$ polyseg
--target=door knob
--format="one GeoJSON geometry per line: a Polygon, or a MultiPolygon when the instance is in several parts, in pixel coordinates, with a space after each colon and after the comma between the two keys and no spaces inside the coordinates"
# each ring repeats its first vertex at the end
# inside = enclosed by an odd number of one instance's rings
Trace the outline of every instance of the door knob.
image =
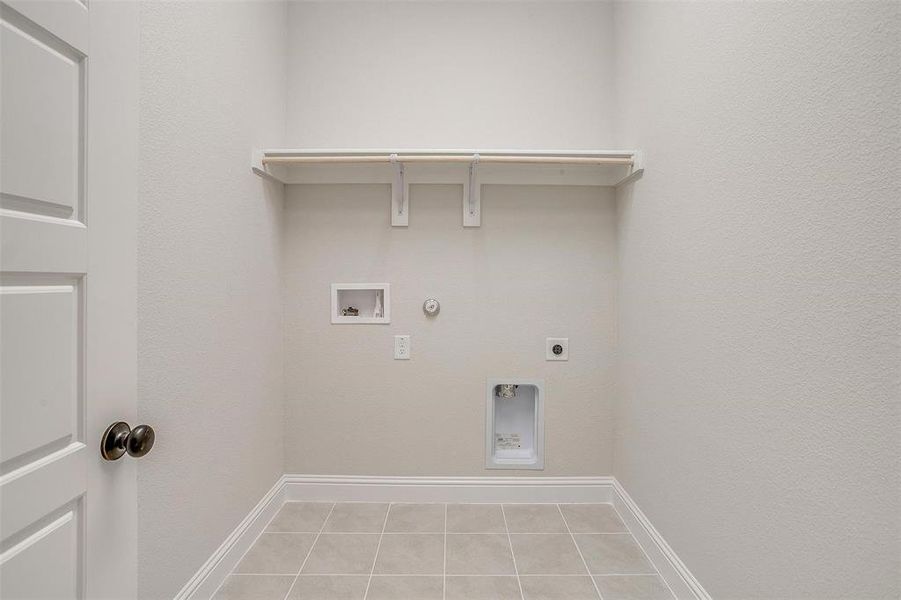
{"type": "Polygon", "coordinates": [[[101,440],[101,454],[104,459],[111,461],[119,459],[126,453],[137,458],[145,455],[152,449],[155,439],[154,430],[148,425],[140,425],[132,429],[126,422],[115,422],[107,428],[101,440]]]}

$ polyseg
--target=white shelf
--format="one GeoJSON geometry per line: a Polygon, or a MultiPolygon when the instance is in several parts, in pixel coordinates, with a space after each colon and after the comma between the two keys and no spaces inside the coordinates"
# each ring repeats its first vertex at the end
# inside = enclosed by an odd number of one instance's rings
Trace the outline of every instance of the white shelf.
{"type": "Polygon", "coordinates": [[[641,152],[634,150],[604,151],[554,151],[443,149],[266,149],[253,151],[252,170],[260,176],[286,184],[325,184],[382,183],[392,185],[392,226],[408,226],[410,184],[461,184],[463,188],[463,227],[476,227],[480,225],[480,204],[481,184],[619,186],[631,182],[642,175],[644,167],[641,152]]]}

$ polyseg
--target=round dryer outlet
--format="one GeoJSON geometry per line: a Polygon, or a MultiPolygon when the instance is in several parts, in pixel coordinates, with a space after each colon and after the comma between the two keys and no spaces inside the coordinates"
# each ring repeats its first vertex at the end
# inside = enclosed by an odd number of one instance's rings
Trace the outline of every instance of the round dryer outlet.
{"type": "Polygon", "coordinates": [[[546,360],[551,361],[567,361],[569,354],[569,343],[568,338],[546,338],[546,360]]]}

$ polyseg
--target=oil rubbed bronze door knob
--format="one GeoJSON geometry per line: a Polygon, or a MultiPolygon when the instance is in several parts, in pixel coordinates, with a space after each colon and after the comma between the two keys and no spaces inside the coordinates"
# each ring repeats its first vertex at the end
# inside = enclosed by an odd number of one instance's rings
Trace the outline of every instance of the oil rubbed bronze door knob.
{"type": "Polygon", "coordinates": [[[108,427],[101,440],[101,454],[104,459],[112,461],[120,458],[126,453],[135,458],[144,456],[152,449],[155,439],[154,430],[148,425],[139,425],[132,430],[126,422],[116,422],[108,427]]]}

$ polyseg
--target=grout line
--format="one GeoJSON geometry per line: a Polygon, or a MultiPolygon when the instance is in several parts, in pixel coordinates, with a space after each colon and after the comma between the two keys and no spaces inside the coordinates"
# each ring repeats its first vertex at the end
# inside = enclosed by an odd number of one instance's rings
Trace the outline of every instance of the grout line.
{"type": "MultiPolygon", "coordinates": [[[[422,535],[427,536],[442,535],[446,532],[440,531],[385,531],[383,535],[388,536],[404,535],[405,536],[415,536],[422,535]]],[[[323,531],[323,534],[332,536],[349,535],[381,535],[376,531],[331,531],[327,532],[323,531]]],[[[469,536],[474,535],[479,536],[483,536],[505,535],[506,532],[449,532],[448,530],[447,535],[452,536],[469,536]]],[[[269,535],[315,535],[318,531],[264,531],[263,533],[269,535]]],[[[540,532],[518,531],[511,534],[538,536],[543,536],[566,535],[567,531],[559,532],[540,532]]],[[[630,532],[602,532],[587,531],[583,532],[577,532],[581,535],[631,536],[630,532]]]]}
{"type": "Polygon", "coordinates": [[[392,504],[389,503],[384,520],[375,555],[372,565],[363,599],[364,600],[367,598],[371,583],[379,552],[381,544],[385,531],[392,504]]]}
{"type": "Polygon", "coordinates": [[[592,584],[595,589],[599,599],[603,600],[603,597],[598,587],[583,555],[582,552],[571,531],[565,517],[559,504],[557,504],[558,511],[570,536],[573,543],[577,550],[592,584]]]}
{"type": "MultiPolygon", "coordinates": [[[[388,536],[401,535],[409,536],[424,535],[441,535],[446,533],[442,531],[412,531],[408,532],[400,531],[385,531],[384,535],[388,536]]],[[[379,535],[379,532],[371,531],[333,531],[323,532],[324,534],[332,536],[347,535],[379,535]]],[[[505,532],[496,532],[446,532],[450,536],[475,535],[505,535],[505,532]]],[[[265,531],[262,533],[273,535],[305,535],[316,534],[316,531],[295,531],[287,532],[265,531]]],[[[566,535],[566,532],[538,532],[518,531],[512,533],[523,535],[539,536],[544,535],[566,535]]],[[[591,535],[611,535],[609,536],[622,535],[628,536],[632,534],[627,532],[579,532],[580,534],[591,535]]]]}
{"type": "Polygon", "coordinates": [[[662,578],[658,573],[606,573],[602,574],[596,574],[592,577],[654,577],[654,576],[662,578]]]}
{"type": "MultiPolygon", "coordinates": [[[[661,574],[658,567],[647,553],[642,545],[632,531],[627,522],[617,508],[615,503],[611,502],[612,508],[628,531],[632,538],[639,547],[649,563],[653,568],[655,572],[654,573],[662,580],[674,599],[678,598],[669,583],[661,574]]],[[[614,494],[617,494],[616,490],[614,488],[614,494]]]]}
{"type": "Polygon", "coordinates": [[[445,502],[444,507],[444,550],[443,583],[443,600],[446,600],[446,591],[447,573],[446,571],[447,555],[447,505],[445,502]]]}
{"type": "MultiPolygon", "coordinates": [[[[552,536],[557,535],[567,535],[566,531],[549,532],[547,531],[543,532],[515,531],[510,534],[541,536],[542,535],[552,536]]],[[[506,532],[495,531],[493,532],[447,532],[448,535],[475,535],[479,536],[483,535],[487,536],[496,535],[505,535],[506,532]]],[[[443,533],[442,531],[428,532],[421,531],[413,532],[390,532],[386,531],[385,535],[389,536],[394,535],[439,535],[443,533]]],[[[599,535],[632,535],[627,532],[579,532],[580,534],[599,535]]],[[[330,534],[340,535],[342,533],[348,534],[352,532],[327,532],[330,534]]],[[[287,533],[296,533],[294,532],[284,532],[287,533]]],[[[304,532],[295,532],[299,534],[304,532]]],[[[307,532],[311,534],[316,532],[307,532]]],[[[357,532],[357,534],[366,532],[357,532]]],[[[374,532],[368,532],[374,535],[374,532]]]]}
{"type": "MultiPolygon", "coordinates": [[[[487,502],[464,502],[447,502],[447,504],[474,506],[498,506],[502,505],[511,506],[531,506],[535,505],[542,506],[554,506],[558,503],[552,502],[537,502],[533,501],[513,502],[485,501],[487,502]]],[[[366,500],[338,500],[334,502],[341,504],[388,504],[388,503],[400,505],[436,505],[443,504],[446,502],[434,501],[433,502],[412,500],[408,501],[366,500]]],[[[330,504],[330,501],[313,498],[314,499],[303,499],[286,501],[287,504],[330,504]]],[[[589,501],[583,502],[560,502],[560,504],[569,505],[612,505],[612,502],[589,501]]]]}
{"type": "Polygon", "coordinates": [[[328,514],[322,524],[308,551],[295,576],[294,580],[289,588],[284,600],[287,600],[290,596],[296,584],[305,565],[313,551],[317,542],[323,531],[337,503],[333,503],[328,514]]]}
{"type": "Polygon", "coordinates": [[[507,523],[505,512],[503,503],[501,505],[502,515],[509,544],[513,561],[516,578],[520,593],[521,600],[525,600],[521,582],[515,557],[515,553],[512,547],[512,541],[507,523]]]}
{"type": "MultiPolygon", "coordinates": [[[[540,532],[518,531],[513,533],[520,535],[540,536],[542,535],[553,536],[566,535],[568,532],[540,532]]],[[[505,532],[448,532],[448,535],[503,535],[505,532]]],[[[595,535],[632,535],[627,532],[580,532],[580,534],[595,535]]],[[[386,533],[386,535],[391,535],[391,533],[386,533]]],[[[424,532],[416,532],[418,534],[424,532]]]]}
{"type": "MultiPolygon", "coordinates": [[[[412,532],[396,531],[389,532],[385,530],[384,535],[388,536],[401,535],[407,536],[426,535],[441,535],[445,532],[439,531],[414,531],[412,532]]],[[[345,535],[380,535],[380,533],[376,531],[331,531],[322,533],[332,536],[345,535]]],[[[281,532],[284,533],[316,533],[314,532],[281,532]]],[[[269,533],[276,533],[274,532],[266,532],[269,533]]],[[[453,532],[451,535],[455,535],[453,532]]]]}
{"type": "MultiPolygon", "coordinates": [[[[309,572],[300,574],[299,577],[369,577],[364,573],[325,573],[309,572]]],[[[372,578],[389,577],[439,577],[437,573],[391,573],[379,574],[373,573],[372,578]]],[[[586,574],[521,574],[520,578],[584,578],[586,574]]],[[[447,574],[448,578],[461,577],[470,578],[474,577],[493,578],[507,578],[516,577],[516,575],[488,574],[479,573],[461,573],[457,574],[447,574]]],[[[658,575],[654,573],[605,573],[592,575],[590,577],[653,577],[658,575]]],[[[241,577],[245,576],[258,577],[297,577],[292,573],[231,573],[230,575],[241,577]]]]}
{"type": "Polygon", "coordinates": [[[294,577],[297,575],[294,573],[236,573],[232,572],[228,574],[228,577],[235,576],[251,576],[256,577],[260,576],[283,577],[294,577]]]}

